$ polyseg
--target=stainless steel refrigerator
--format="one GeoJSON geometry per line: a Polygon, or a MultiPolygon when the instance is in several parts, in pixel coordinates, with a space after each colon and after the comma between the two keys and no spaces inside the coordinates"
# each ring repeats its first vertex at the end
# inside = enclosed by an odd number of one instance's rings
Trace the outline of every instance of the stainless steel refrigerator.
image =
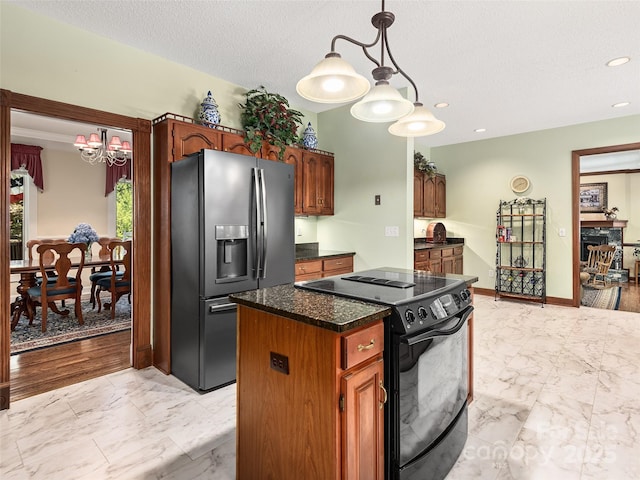
{"type": "Polygon", "coordinates": [[[215,150],[203,150],[172,164],[171,193],[171,257],[172,271],[171,326],[171,369],[173,374],[194,389],[206,391],[235,382],[236,358],[236,305],[228,301],[228,294],[293,282],[295,261],[294,230],[294,170],[293,165],[215,150]]]}

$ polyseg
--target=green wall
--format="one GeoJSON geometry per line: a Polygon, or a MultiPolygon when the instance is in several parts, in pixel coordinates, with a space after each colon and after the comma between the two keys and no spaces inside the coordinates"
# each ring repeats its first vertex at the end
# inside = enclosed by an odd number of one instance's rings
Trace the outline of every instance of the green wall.
{"type": "Polygon", "coordinates": [[[388,124],[381,124],[362,122],[352,117],[349,105],[318,114],[318,121],[323,135],[319,139],[320,148],[335,152],[335,215],[331,217],[319,217],[317,223],[318,239],[322,248],[356,252],[354,268],[358,270],[386,266],[402,268],[413,268],[413,193],[413,140],[394,136],[387,132],[388,124]],[[387,226],[398,227],[399,237],[385,236],[385,230],[387,226]],[[374,195],[381,195],[381,205],[374,205],[374,195]]]}
{"type": "Polygon", "coordinates": [[[477,287],[494,288],[494,280],[488,272],[495,269],[495,236],[496,212],[500,200],[513,199],[516,195],[509,189],[509,181],[515,174],[524,174],[530,178],[532,186],[523,196],[537,199],[546,197],[548,202],[547,241],[547,296],[572,298],[572,246],[571,151],[576,150],[638,142],[640,138],[640,115],[626,117],[448,146],[431,148],[431,157],[447,176],[447,217],[444,222],[447,227],[466,239],[464,258],[464,273],[479,276],[477,287]],[[566,228],[566,237],[560,237],[558,233],[559,228],[566,228]]]}

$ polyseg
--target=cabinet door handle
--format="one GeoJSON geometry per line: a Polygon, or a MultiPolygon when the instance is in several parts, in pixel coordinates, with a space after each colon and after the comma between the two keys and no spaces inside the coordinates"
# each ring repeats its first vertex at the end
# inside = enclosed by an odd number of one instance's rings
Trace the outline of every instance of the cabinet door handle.
{"type": "Polygon", "coordinates": [[[375,344],[375,339],[371,339],[370,343],[367,345],[366,346],[361,344],[358,345],[357,350],[360,352],[367,350],[369,350],[373,348],[375,344]]]}
{"type": "Polygon", "coordinates": [[[379,408],[382,409],[387,402],[388,397],[387,392],[383,384],[383,382],[384,381],[380,380],[379,385],[382,390],[383,394],[383,401],[381,402],[379,402],[379,408]]]}

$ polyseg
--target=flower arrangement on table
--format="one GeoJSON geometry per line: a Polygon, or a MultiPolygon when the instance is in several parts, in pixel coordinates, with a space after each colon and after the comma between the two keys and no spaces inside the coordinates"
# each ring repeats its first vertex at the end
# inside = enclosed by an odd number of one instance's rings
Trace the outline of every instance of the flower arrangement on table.
{"type": "Polygon", "coordinates": [[[99,238],[96,232],[89,224],[85,223],[79,223],[75,228],[73,233],[69,236],[68,243],[85,243],[87,247],[88,252],[92,243],[98,241],[99,238]]]}

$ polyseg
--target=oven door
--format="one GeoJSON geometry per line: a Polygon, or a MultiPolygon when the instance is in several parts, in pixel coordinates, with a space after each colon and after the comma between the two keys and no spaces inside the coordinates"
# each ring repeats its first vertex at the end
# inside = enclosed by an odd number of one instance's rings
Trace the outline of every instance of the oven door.
{"type": "Polygon", "coordinates": [[[450,467],[440,476],[434,472],[445,467],[442,456],[453,456],[451,467],[460,453],[466,440],[466,403],[468,391],[468,340],[467,321],[474,308],[470,306],[454,316],[434,326],[431,330],[413,335],[399,336],[394,346],[398,368],[396,377],[397,411],[393,414],[397,420],[395,431],[396,441],[395,454],[400,472],[399,478],[444,478],[450,467]],[[435,455],[429,455],[435,447],[439,452],[435,455]],[[434,457],[439,465],[432,465],[434,457]]]}

